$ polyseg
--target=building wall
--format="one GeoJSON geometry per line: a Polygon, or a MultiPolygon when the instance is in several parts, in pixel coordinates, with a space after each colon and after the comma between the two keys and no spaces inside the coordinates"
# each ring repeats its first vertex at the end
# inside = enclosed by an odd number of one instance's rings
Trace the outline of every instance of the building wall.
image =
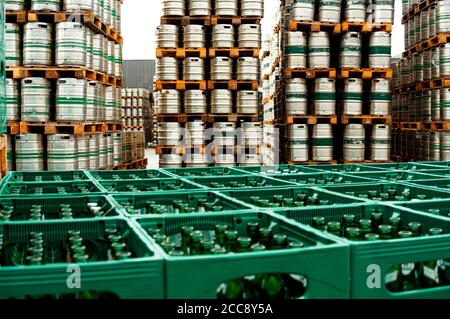
{"type": "Polygon", "coordinates": [[[152,91],[153,85],[153,80],[155,73],[155,60],[123,60],[124,82],[124,86],[131,88],[146,88],[152,91]]]}

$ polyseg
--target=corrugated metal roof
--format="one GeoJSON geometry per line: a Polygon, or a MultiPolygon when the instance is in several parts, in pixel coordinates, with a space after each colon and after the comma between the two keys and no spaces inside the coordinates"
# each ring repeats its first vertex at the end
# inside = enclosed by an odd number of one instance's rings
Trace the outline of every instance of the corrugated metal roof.
{"type": "Polygon", "coordinates": [[[124,82],[124,86],[132,88],[146,88],[152,91],[153,85],[153,80],[155,73],[155,60],[123,60],[124,82]]]}

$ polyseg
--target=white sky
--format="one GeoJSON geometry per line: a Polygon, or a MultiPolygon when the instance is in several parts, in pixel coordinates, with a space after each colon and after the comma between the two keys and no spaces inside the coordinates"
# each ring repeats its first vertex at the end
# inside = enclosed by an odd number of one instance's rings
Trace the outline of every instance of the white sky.
{"type": "MultiPolygon", "coordinates": [[[[161,6],[161,0],[125,0],[122,9],[122,33],[124,40],[123,57],[128,60],[135,59],[151,59],[155,58],[155,31],[160,22],[161,6]]],[[[401,0],[395,0],[396,5],[395,22],[393,36],[393,45],[392,52],[394,56],[399,55],[404,49],[403,26],[400,21],[401,19],[401,0]]],[[[263,21],[263,34],[270,33],[272,28],[275,9],[279,4],[279,0],[265,0],[265,17],[263,21]]]]}

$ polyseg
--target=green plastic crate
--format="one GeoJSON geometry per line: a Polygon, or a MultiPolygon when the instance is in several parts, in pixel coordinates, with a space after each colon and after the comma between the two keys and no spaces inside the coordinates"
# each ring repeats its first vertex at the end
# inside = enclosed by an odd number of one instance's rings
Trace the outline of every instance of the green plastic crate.
{"type": "Polygon", "coordinates": [[[173,178],[165,178],[163,179],[157,179],[135,180],[120,180],[122,181],[107,180],[99,181],[99,182],[106,192],[113,193],[154,192],[163,192],[167,193],[173,191],[198,190],[202,188],[183,179],[173,178]],[[181,188],[173,190],[169,188],[173,186],[179,187],[181,188]],[[129,187],[133,187],[137,190],[130,190],[129,187]],[[153,189],[156,187],[158,189],[153,189]]]}
{"type": "Polygon", "coordinates": [[[45,171],[41,172],[9,172],[5,178],[6,182],[39,182],[72,181],[89,180],[89,176],[87,175],[85,171],[45,171]]]}
{"type": "MultiPolygon", "coordinates": [[[[412,197],[417,200],[416,196],[422,194],[428,196],[424,199],[439,199],[450,198],[450,192],[446,192],[442,190],[428,188],[424,187],[420,187],[414,184],[404,183],[378,183],[355,186],[328,186],[324,188],[329,191],[338,194],[346,195],[356,199],[359,198],[358,196],[362,194],[366,194],[370,191],[387,192],[387,190],[394,187],[397,191],[399,193],[403,192],[406,188],[410,189],[412,197]],[[354,195],[347,194],[348,192],[353,192],[354,195]]],[[[370,199],[362,199],[368,201],[373,201],[370,199]]],[[[388,202],[396,202],[392,200],[387,201],[388,202]]]]}
{"type": "Polygon", "coordinates": [[[396,206],[402,206],[410,209],[416,211],[427,214],[430,214],[434,216],[434,214],[429,212],[430,209],[438,209],[440,210],[439,215],[440,216],[444,218],[450,218],[450,200],[428,200],[430,201],[425,201],[405,203],[396,204],[396,206]]]}
{"type": "Polygon", "coordinates": [[[1,196],[30,196],[34,197],[54,195],[81,195],[79,194],[87,195],[100,194],[105,193],[94,182],[88,181],[74,181],[72,182],[49,182],[45,183],[31,182],[8,182],[2,183],[2,187],[0,191],[1,196]],[[59,193],[57,188],[64,188],[66,191],[66,193],[59,193]],[[36,189],[42,189],[42,195],[34,193],[36,189]],[[87,192],[84,194],[80,188],[86,188],[87,192]]]}
{"type": "Polygon", "coordinates": [[[388,163],[368,164],[364,164],[364,166],[368,167],[381,169],[388,170],[395,170],[416,171],[425,171],[430,169],[430,167],[431,166],[418,163],[412,162],[414,163],[388,163]]]}
{"type": "Polygon", "coordinates": [[[434,178],[429,180],[413,181],[408,181],[413,185],[419,186],[421,187],[433,189],[437,189],[441,191],[445,191],[450,192],[450,178],[444,178],[438,179],[437,175],[432,177],[434,178]]]}
{"type": "MultiPolygon", "coordinates": [[[[158,246],[159,252],[163,255],[166,262],[166,298],[173,299],[211,299],[216,298],[216,291],[221,283],[254,274],[283,273],[305,275],[309,281],[304,298],[349,298],[349,251],[348,246],[310,229],[306,230],[303,226],[296,225],[288,220],[264,213],[237,213],[227,215],[180,217],[170,217],[158,219],[146,218],[136,219],[145,234],[147,228],[160,228],[168,235],[178,233],[182,226],[189,225],[199,230],[212,230],[217,223],[226,224],[242,233],[245,229],[247,222],[258,221],[262,227],[272,225],[275,230],[280,229],[290,237],[304,242],[307,247],[300,249],[286,249],[274,251],[241,253],[235,254],[174,257],[168,255],[158,246]]],[[[149,241],[154,243],[152,238],[148,235],[149,241]]]]}
{"type": "Polygon", "coordinates": [[[375,167],[368,167],[364,165],[356,164],[319,164],[317,165],[309,165],[308,168],[312,168],[317,170],[324,171],[340,173],[351,172],[355,172],[376,171],[374,172],[380,171],[380,169],[375,167]]]}
{"type": "Polygon", "coordinates": [[[173,176],[164,172],[160,170],[128,170],[118,171],[120,170],[112,171],[89,171],[89,173],[94,179],[99,180],[123,180],[150,179],[169,178],[173,176]]]}
{"type": "Polygon", "coordinates": [[[314,216],[326,217],[326,221],[342,221],[343,214],[354,214],[357,219],[370,217],[370,213],[375,209],[384,213],[385,217],[390,217],[393,212],[399,213],[402,220],[406,222],[415,221],[420,222],[424,229],[438,227],[444,229],[444,234],[436,237],[419,237],[408,239],[400,239],[380,240],[372,242],[362,241],[352,241],[326,233],[334,238],[338,238],[351,245],[351,298],[391,299],[402,298],[450,298],[450,286],[415,290],[393,293],[386,288],[384,279],[387,272],[391,266],[405,263],[444,259],[450,257],[450,224],[443,218],[436,218],[427,214],[415,213],[409,210],[402,208],[378,205],[360,205],[356,206],[343,206],[335,208],[325,207],[319,207],[315,209],[296,209],[275,212],[304,225],[310,225],[314,216]],[[380,267],[381,283],[380,288],[369,288],[367,282],[371,272],[367,270],[369,265],[376,265],[380,267]]]}
{"type": "Polygon", "coordinates": [[[207,177],[191,178],[187,178],[187,180],[200,186],[204,188],[211,189],[227,189],[234,188],[239,189],[254,188],[277,187],[284,187],[296,185],[295,183],[279,180],[273,179],[273,178],[255,175],[241,175],[243,176],[215,177],[207,177]],[[257,183],[260,185],[254,185],[251,183],[257,183]],[[242,185],[237,187],[236,183],[242,185]],[[214,185],[215,182],[221,185],[214,185]]]}
{"type": "MultiPolygon", "coordinates": [[[[30,220],[31,210],[33,205],[40,205],[46,221],[51,220],[60,220],[61,204],[68,204],[71,206],[74,219],[93,219],[95,218],[89,210],[87,206],[88,203],[97,203],[103,213],[103,215],[99,218],[110,217],[115,217],[119,216],[114,203],[109,197],[101,195],[99,196],[76,196],[42,197],[0,197],[0,213],[1,215],[1,210],[8,206],[13,208],[13,213],[10,220],[11,222],[22,221],[35,222],[30,220]]],[[[0,216],[0,222],[3,220],[0,216]]],[[[43,222],[40,220],[36,222],[43,222]]]]}
{"type": "Polygon", "coordinates": [[[427,172],[423,171],[420,173],[413,171],[412,172],[406,171],[382,171],[380,172],[375,172],[353,173],[346,173],[346,175],[358,177],[368,178],[374,180],[391,182],[408,181],[424,180],[431,179],[435,179],[435,176],[431,175],[427,172]]]}
{"type": "MultiPolygon", "coordinates": [[[[159,205],[165,206],[169,208],[169,214],[177,214],[177,216],[182,216],[182,214],[178,214],[172,207],[173,200],[182,200],[190,204],[190,207],[196,207],[197,203],[199,199],[205,199],[210,202],[214,202],[223,207],[223,212],[230,212],[251,209],[251,206],[247,206],[226,198],[217,193],[209,191],[202,191],[200,192],[189,192],[171,193],[169,197],[168,195],[163,193],[156,194],[134,195],[135,194],[127,195],[112,195],[112,198],[124,215],[128,217],[139,216],[151,216],[146,214],[144,210],[146,201],[152,201],[159,205]],[[139,210],[138,215],[129,213],[126,208],[127,205],[132,205],[134,208],[139,210]]],[[[162,215],[153,215],[156,217],[160,217],[162,215]]]]}
{"type": "MultiPolygon", "coordinates": [[[[238,190],[220,191],[220,193],[228,197],[257,209],[261,209],[263,207],[253,206],[251,199],[252,196],[257,196],[263,199],[273,199],[274,195],[282,195],[285,197],[296,198],[299,194],[304,193],[310,196],[316,193],[318,194],[320,200],[330,200],[330,206],[345,204],[351,204],[357,202],[362,202],[362,200],[355,199],[355,198],[343,195],[325,191],[321,189],[316,188],[294,187],[288,187],[280,189],[265,189],[243,190],[238,190]]],[[[305,206],[309,208],[314,206],[305,206]]]]}
{"type": "Polygon", "coordinates": [[[416,162],[421,165],[430,167],[430,169],[436,169],[431,167],[432,166],[437,166],[441,168],[446,167],[450,167],[450,161],[431,161],[427,162],[416,162]]]}
{"type": "Polygon", "coordinates": [[[83,238],[87,240],[98,240],[104,238],[106,228],[116,227],[128,243],[128,247],[135,257],[128,260],[90,262],[79,265],[81,273],[81,289],[68,289],[67,282],[69,277],[73,272],[68,271],[68,263],[59,263],[36,266],[4,266],[0,268],[0,298],[22,297],[26,295],[61,294],[93,290],[103,292],[110,292],[122,299],[141,298],[151,298],[156,299],[164,297],[164,266],[163,259],[149,241],[143,238],[142,233],[136,229],[136,224],[122,219],[110,219],[98,221],[68,222],[20,223],[0,224],[0,233],[4,235],[4,245],[27,242],[29,233],[35,231],[44,232],[44,242],[59,241],[65,241],[68,230],[80,230],[83,238]]]}
{"type": "Polygon", "coordinates": [[[296,183],[298,185],[304,185],[317,186],[337,184],[349,184],[370,183],[374,182],[374,181],[362,175],[362,176],[338,174],[340,173],[323,172],[325,173],[305,174],[276,175],[271,176],[272,178],[285,181],[296,183]]]}
{"type": "Polygon", "coordinates": [[[206,167],[204,168],[184,168],[162,169],[161,171],[169,173],[176,176],[183,177],[198,177],[205,176],[203,177],[220,176],[229,176],[242,175],[246,174],[246,173],[234,168],[230,167],[206,167]]]}
{"type": "Polygon", "coordinates": [[[236,169],[246,173],[259,174],[269,175],[282,174],[282,173],[287,174],[315,173],[319,172],[319,170],[304,166],[298,165],[277,165],[273,166],[242,166],[236,169]]]}
{"type": "Polygon", "coordinates": [[[428,175],[434,176],[435,179],[440,177],[441,178],[450,178],[450,168],[438,168],[437,166],[433,166],[433,168],[425,171],[421,171],[421,173],[425,173],[428,175]]]}

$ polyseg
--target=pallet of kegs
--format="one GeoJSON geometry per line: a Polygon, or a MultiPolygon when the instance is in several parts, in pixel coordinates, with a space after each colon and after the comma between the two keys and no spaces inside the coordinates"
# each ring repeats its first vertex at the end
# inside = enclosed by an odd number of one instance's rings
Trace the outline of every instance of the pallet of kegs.
{"type": "Polygon", "coordinates": [[[338,0],[333,1],[315,0],[298,1],[294,0],[285,0],[284,17],[285,21],[305,21],[314,22],[312,21],[338,23],[342,21],[355,22],[382,23],[392,24],[394,20],[394,0],[384,1],[377,0],[373,1],[362,1],[346,0],[342,1],[338,0]]]}
{"type": "Polygon", "coordinates": [[[7,121],[40,122],[46,122],[55,121],[62,122],[81,121],[85,122],[116,121],[121,121],[121,112],[120,89],[113,86],[106,86],[96,81],[72,78],[62,78],[55,80],[51,80],[40,77],[29,77],[21,80],[11,79],[6,79],[7,111],[7,121]]]}
{"type": "Polygon", "coordinates": [[[120,0],[105,0],[101,1],[95,0],[82,1],[78,0],[49,0],[45,1],[33,0],[6,0],[4,5],[5,9],[9,11],[26,10],[48,12],[54,12],[63,11],[79,13],[82,12],[92,11],[97,18],[107,25],[116,30],[120,33],[121,27],[121,6],[122,4],[120,0]]]}
{"type": "Polygon", "coordinates": [[[145,158],[145,132],[122,132],[121,139],[122,137],[122,153],[121,155],[122,159],[122,163],[125,164],[131,163],[145,158]]]}
{"type": "Polygon", "coordinates": [[[391,127],[383,124],[378,124],[371,126],[365,126],[361,124],[349,124],[344,127],[343,146],[343,160],[346,162],[362,162],[366,161],[381,162],[389,161],[391,158],[391,127]]]}
{"type": "Polygon", "coordinates": [[[122,77],[122,45],[110,40],[101,33],[96,33],[82,23],[76,22],[60,22],[55,24],[43,22],[28,22],[22,26],[15,23],[5,23],[5,36],[6,66],[23,66],[27,67],[44,66],[71,67],[83,67],[119,78],[122,77]]]}
{"type": "Polygon", "coordinates": [[[91,170],[112,168],[119,166],[122,162],[121,154],[122,148],[122,133],[105,133],[103,134],[82,135],[78,136],[67,134],[44,135],[38,134],[27,134],[10,136],[7,143],[8,149],[8,170],[25,171],[34,171],[47,170],[52,171],[79,170],[91,170]]]}
{"type": "Polygon", "coordinates": [[[150,110],[151,107],[150,102],[150,94],[149,90],[145,89],[134,88],[127,88],[122,90],[122,120],[123,126],[125,131],[144,131],[146,128],[145,121],[146,123],[146,116],[150,116],[151,111],[150,110]]]}
{"type": "Polygon", "coordinates": [[[200,16],[231,16],[254,17],[258,17],[262,18],[264,14],[264,0],[212,0],[191,0],[186,2],[185,0],[162,0],[162,8],[161,17],[178,17],[189,16],[193,17],[200,16]]]}

